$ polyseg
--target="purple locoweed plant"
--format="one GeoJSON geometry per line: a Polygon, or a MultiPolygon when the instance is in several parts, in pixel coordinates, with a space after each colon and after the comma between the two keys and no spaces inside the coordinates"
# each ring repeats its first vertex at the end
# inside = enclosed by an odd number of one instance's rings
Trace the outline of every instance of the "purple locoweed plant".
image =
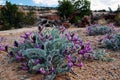
{"type": "MultiPolygon", "coordinates": [[[[45,78],[43,79],[48,80],[53,80],[56,76],[58,74],[69,72],[71,72],[73,66],[75,66],[80,68],[84,65],[83,64],[80,59],[82,58],[77,55],[80,55],[84,57],[85,57],[84,55],[88,53],[92,52],[92,48],[90,44],[91,43],[86,43],[76,34],[72,32],[69,32],[62,26],[56,28],[55,26],[53,29],[45,29],[44,26],[39,26],[38,28],[38,32],[28,32],[23,34],[25,35],[19,36],[25,40],[21,41],[14,41],[14,46],[12,47],[8,47],[9,49],[6,48],[7,52],[8,52],[8,56],[14,60],[21,62],[21,67],[23,70],[27,70],[29,72],[34,73],[38,73],[44,76],[45,78]]],[[[3,48],[6,49],[2,46],[0,46],[0,49],[3,50],[3,48]]]]}
{"type": "Polygon", "coordinates": [[[116,50],[120,50],[120,45],[119,47],[120,43],[120,34],[110,34],[103,36],[99,41],[99,43],[103,45],[105,47],[109,49],[116,50]]]}
{"type": "Polygon", "coordinates": [[[86,34],[90,36],[101,35],[109,34],[112,33],[116,32],[115,28],[113,24],[109,24],[104,26],[102,25],[97,24],[93,25],[86,27],[86,34]]]}

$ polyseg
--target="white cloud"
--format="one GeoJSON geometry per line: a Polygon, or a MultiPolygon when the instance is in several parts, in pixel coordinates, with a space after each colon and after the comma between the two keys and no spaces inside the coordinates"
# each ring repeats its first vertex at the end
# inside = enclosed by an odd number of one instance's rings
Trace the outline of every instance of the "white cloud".
{"type": "Polygon", "coordinates": [[[23,3],[19,3],[19,5],[23,5],[23,3]]]}
{"type": "Polygon", "coordinates": [[[110,1],[106,0],[90,0],[91,2],[91,9],[93,10],[97,10],[104,9],[108,10],[108,7],[111,7],[112,10],[116,10],[118,6],[119,3],[120,5],[120,0],[108,0],[110,1]]]}
{"type": "MultiPolygon", "coordinates": [[[[108,10],[108,7],[111,7],[113,9],[111,10],[116,10],[118,6],[119,3],[120,5],[120,0],[88,0],[91,1],[91,9],[93,10],[97,10],[104,9],[108,10]]],[[[45,6],[57,6],[58,4],[58,0],[33,0],[34,3],[39,4],[45,6]]]]}
{"type": "Polygon", "coordinates": [[[57,6],[58,4],[58,0],[33,0],[33,2],[37,4],[41,4],[45,6],[57,6]]]}
{"type": "Polygon", "coordinates": [[[0,5],[4,5],[5,4],[5,0],[0,0],[0,5]]]}

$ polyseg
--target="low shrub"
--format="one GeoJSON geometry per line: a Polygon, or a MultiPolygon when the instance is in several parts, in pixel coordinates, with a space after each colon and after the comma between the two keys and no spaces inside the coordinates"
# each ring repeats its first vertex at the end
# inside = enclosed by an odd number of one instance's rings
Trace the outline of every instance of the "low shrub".
{"type": "Polygon", "coordinates": [[[104,36],[100,41],[100,42],[102,45],[103,46],[109,49],[116,50],[120,50],[120,34],[108,34],[104,36]]]}
{"type": "Polygon", "coordinates": [[[115,17],[115,24],[116,26],[120,26],[120,13],[118,13],[115,17]]]}
{"type": "Polygon", "coordinates": [[[38,29],[40,31],[36,32],[28,32],[23,35],[21,35],[21,38],[23,38],[23,41],[14,41],[14,46],[12,47],[4,46],[6,47],[0,47],[0,50],[6,51],[7,52],[9,57],[10,57],[10,60],[16,61],[21,63],[21,69],[26,70],[31,73],[39,73],[44,76],[43,79],[48,80],[52,80],[57,76],[55,75],[64,73],[63,74],[67,72],[73,72],[72,69],[73,66],[76,66],[81,68],[83,65],[83,63],[81,61],[81,56],[83,56],[88,53],[92,52],[92,49],[90,43],[84,43],[81,38],[79,38],[76,34],[72,32],[68,32],[65,28],[61,26],[59,27],[54,27],[52,30],[44,28],[43,26],[39,26],[38,29]],[[77,55],[81,55],[80,57],[77,55]]]}
{"type": "Polygon", "coordinates": [[[114,59],[110,57],[110,53],[108,53],[103,49],[97,49],[95,50],[91,53],[88,55],[87,53],[86,57],[87,61],[89,59],[90,60],[94,60],[105,61],[109,62],[114,60],[114,59]]]}
{"type": "Polygon", "coordinates": [[[86,31],[87,35],[91,36],[100,35],[108,34],[114,32],[114,30],[115,30],[113,25],[111,24],[107,26],[105,26],[96,24],[94,25],[88,26],[86,29],[86,31]]]}

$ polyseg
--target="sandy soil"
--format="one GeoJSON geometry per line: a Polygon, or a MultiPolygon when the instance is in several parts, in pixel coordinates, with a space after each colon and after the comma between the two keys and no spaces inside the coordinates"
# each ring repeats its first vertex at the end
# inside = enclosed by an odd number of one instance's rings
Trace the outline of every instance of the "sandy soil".
{"type": "MultiPolygon", "coordinates": [[[[74,67],[73,69],[75,73],[79,74],[77,75],[70,74],[64,75],[58,75],[56,79],[54,80],[120,80],[120,51],[111,51],[106,49],[107,52],[114,53],[109,56],[115,59],[113,60],[115,61],[109,62],[101,61],[89,60],[85,60],[83,61],[84,65],[81,69],[79,68],[74,67]],[[67,78],[68,77],[70,78],[67,78]]],[[[0,52],[0,80],[41,80],[41,76],[39,74],[35,75],[37,74],[29,74],[28,72],[20,70],[18,66],[21,64],[17,63],[10,63],[8,58],[6,57],[6,53],[2,52],[0,52]]],[[[24,33],[22,32],[33,31],[37,30],[37,28],[35,27],[33,28],[27,28],[15,30],[5,31],[1,31],[0,33],[0,37],[4,37],[3,36],[7,38],[7,42],[8,44],[12,44],[14,42],[12,41],[16,39],[20,40],[19,36],[21,36],[19,35],[24,33]]],[[[85,29],[83,28],[71,28],[68,30],[72,31],[76,31],[79,35],[80,36],[86,41],[88,41],[92,42],[92,47],[95,49],[99,48],[98,47],[98,40],[103,36],[86,36],[85,31],[85,29]]]]}

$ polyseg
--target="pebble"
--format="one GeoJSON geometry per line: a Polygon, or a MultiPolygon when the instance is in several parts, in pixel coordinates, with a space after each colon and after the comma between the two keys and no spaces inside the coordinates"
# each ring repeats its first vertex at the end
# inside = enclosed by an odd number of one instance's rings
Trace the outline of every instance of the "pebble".
{"type": "Polygon", "coordinates": [[[114,75],[111,71],[107,72],[112,76],[114,76],[114,75]]]}
{"type": "Polygon", "coordinates": [[[32,80],[28,78],[29,79],[24,79],[27,80],[32,80]]]}
{"type": "Polygon", "coordinates": [[[25,75],[21,75],[17,77],[21,80],[30,80],[32,79],[29,79],[29,76],[25,75]]]}

